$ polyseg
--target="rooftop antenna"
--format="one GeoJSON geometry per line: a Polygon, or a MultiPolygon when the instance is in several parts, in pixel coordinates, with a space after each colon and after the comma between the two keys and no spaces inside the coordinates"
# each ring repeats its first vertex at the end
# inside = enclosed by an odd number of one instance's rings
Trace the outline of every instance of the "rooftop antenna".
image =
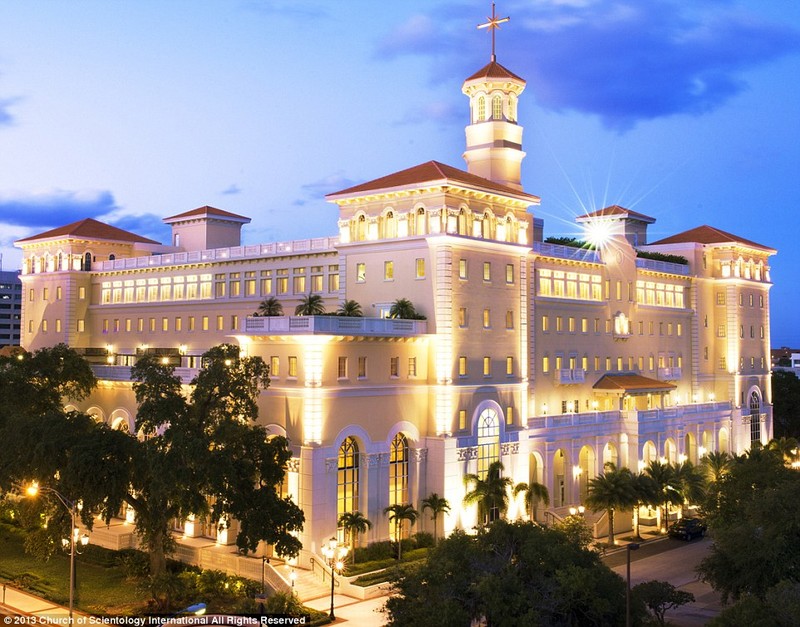
{"type": "Polygon", "coordinates": [[[491,32],[492,38],[492,43],[491,62],[496,62],[495,45],[495,30],[499,29],[501,24],[509,21],[511,17],[506,17],[500,18],[496,16],[495,4],[493,1],[492,6],[492,13],[491,17],[487,17],[487,22],[477,26],[478,29],[487,29],[491,32]]]}

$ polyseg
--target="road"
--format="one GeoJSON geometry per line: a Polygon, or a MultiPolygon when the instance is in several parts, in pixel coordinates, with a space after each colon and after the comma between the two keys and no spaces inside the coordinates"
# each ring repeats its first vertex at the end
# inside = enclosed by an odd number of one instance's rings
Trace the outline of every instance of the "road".
{"type": "MultiPolygon", "coordinates": [[[[721,607],[720,597],[709,585],[700,581],[695,569],[701,560],[708,552],[712,543],[708,538],[687,542],[675,539],[666,538],[662,540],[652,541],[641,545],[639,551],[631,551],[631,585],[654,579],[666,581],[683,590],[694,594],[695,602],[674,610],[667,612],[666,617],[672,624],[684,627],[693,627],[704,625],[712,618],[719,614],[721,607]]],[[[626,577],[626,551],[619,551],[604,558],[605,563],[624,578],[626,577]]]]}

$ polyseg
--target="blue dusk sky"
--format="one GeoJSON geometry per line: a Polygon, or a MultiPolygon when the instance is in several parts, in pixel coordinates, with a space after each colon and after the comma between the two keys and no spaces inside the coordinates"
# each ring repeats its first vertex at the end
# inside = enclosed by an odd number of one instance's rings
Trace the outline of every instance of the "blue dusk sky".
{"type": "MultiPolygon", "coordinates": [[[[337,208],[323,200],[325,194],[433,159],[461,168],[469,103],[460,90],[464,79],[489,61],[491,38],[476,26],[491,13],[490,1],[402,0],[137,0],[3,0],[0,4],[0,246],[4,269],[18,268],[21,256],[12,241],[89,216],[167,243],[170,235],[160,219],[207,204],[253,218],[243,233],[247,243],[336,235],[337,208]]],[[[497,32],[497,61],[528,81],[518,109],[524,135],[523,185],[543,200],[534,213],[545,220],[545,236],[578,234],[574,216],[617,203],[658,219],[648,233],[652,241],[705,223],[779,250],[772,263],[772,345],[800,346],[800,224],[800,3],[780,0],[502,0],[496,11],[512,19],[497,32]]]]}

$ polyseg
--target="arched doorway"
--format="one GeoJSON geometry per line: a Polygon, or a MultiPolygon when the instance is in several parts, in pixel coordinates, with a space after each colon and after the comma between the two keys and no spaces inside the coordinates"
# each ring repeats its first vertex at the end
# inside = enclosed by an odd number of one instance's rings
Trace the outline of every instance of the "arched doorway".
{"type": "Polygon", "coordinates": [[[563,506],[566,502],[566,475],[565,471],[567,462],[564,449],[558,449],[553,456],[553,483],[552,496],[553,506],[557,508],[563,506]]]}
{"type": "Polygon", "coordinates": [[[595,478],[596,474],[596,456],[594,450],[591,446],[585,445],[580,449],[578,462],[579,472],[579,495],[578,493],[579,503],[584,503],[588,493],[588,484],[591,479],[595,478]]]}
{"type": "Polygon", "coordinates": [[[761,422],[761,413],[760,409],[761,405],[761,397],[757,390],[753,390],[750,395],[749,402],[750,426],[750,439],[751,447],[755,442],[762,443],[761,422]]]}

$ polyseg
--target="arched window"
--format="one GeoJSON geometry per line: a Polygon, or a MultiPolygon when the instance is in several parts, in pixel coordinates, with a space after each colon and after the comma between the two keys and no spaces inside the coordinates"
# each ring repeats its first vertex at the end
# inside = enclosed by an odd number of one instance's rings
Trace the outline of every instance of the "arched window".
{"type": "Polygon", "coordinates": [[[500,95],[494,95],[492,102],[492,118],[495,120],[502,120],[502,100],[500,95]]]}
{"type": "Polygon", "coordinates": [[[392,211],[388,211],[385,216],[384,229],[384,238],[393,238],[397,237],[397,221],[395,215],[392,211]]]}
{"type": "Polygon", "coordinates": [[[402,504],[409,503],[408,492],[409,466],[408,462],[409,456],[408,440],[402,433],[398,433],[392,440],[391,445],[389,468],[389,505],[402,504]]]}
{"type": "Polygon", "coordinates": [[[750,435],[751,443],[761,441],[761,423],[760,398],[757,392],[753,391],[750,396],[749,406],[750,412],[750,435]]]}
{"type": "Polygon", "coordinates": [[[515,122],[517,117],[516,110],[517,101],[513,94],[509,98],[509,104],[508,109],[509,107],[508,117],[509,121],[515,122]]]}
{"type": "Polygon", "coordinates": [[[477,121],[483,121],[486,116],[486,111],[485,98],[481,95],[478,100],[478,108],[477,121]]]}
{"type": "Polygon", "coordinates": [[[357,443],[353,437],[347,437],[342,443],[339,449],[337,477],[337,520],[344,513],[358,511],[359,467],[359,451],[357,443]]]}
{"type": "Polygon", "coordinates": [[[488,408],[482,411],[478,419],[478,446],[477,473],[481,480],[485,478],[489,467],[492,463],[499,460],[499,424],[497,412],[494,409],[488,408]]]}
{"type": "Polygon", "coordinates": [[[467,216],[465,211],[463,208],[459,210],[458,219],[458,224],[457,231],[459,235],[468,235],[467,216]]]}
{"type": "Polygon", "coordinates": [[[424,208],[420,207],[416,212],[416,216],[415,233],[418,235],[425,234],[427,230],[426,229],[426,213],[424,208]]]}
{"type": "Polygon", "coordinates": [[[356,226],[356,241],[364,241],[366,238],[366,229],[367,227],[366,222],[366,218],[363,214],[358,216],[356,226]]]}
{"type": "Polygon", "coordinates": [[[86,252],[84,256],[84,259],[83,266],[82,270],[86,271],[90,271],[91,270],[92,260],[92,256],[90,252],[86,252]]]}
{"type": "Polygon", "coordinates": [[[61,271],[64,269],[63,266],[63,256],[62,252],[58,252],[56,259],[56,265],[55,270],[57,271],[61,271]]]}
{"type": "Polygon", "coordinates": [[[114,255],[113,253],[109,255],[109,259],[110,261],[114,261],[116,258],[115,253],[114,255]]]}

